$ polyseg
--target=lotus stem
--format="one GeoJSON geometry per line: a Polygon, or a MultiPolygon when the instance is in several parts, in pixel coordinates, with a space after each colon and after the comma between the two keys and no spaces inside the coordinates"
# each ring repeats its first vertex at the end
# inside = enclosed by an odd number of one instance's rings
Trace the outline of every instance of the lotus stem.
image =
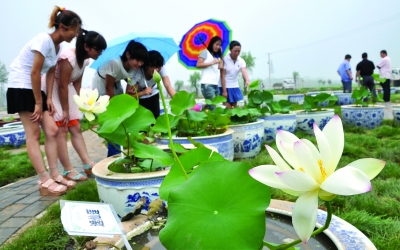
{"type": "Polygon", "coordinates": [[[168,135],[170,143],[172,153],[176,161],[177,161],[186,180],[188,180],[188,176],[184,168],[177,155],[174,147],[172,138],[170,122],[169,121],[168,112],[165,101],[162,89],[162,87],[159,81],[157,81],[157,86],[159,90],[163,105],[165,114],[166,114],[166,121],[168,129],[168,135]]]}

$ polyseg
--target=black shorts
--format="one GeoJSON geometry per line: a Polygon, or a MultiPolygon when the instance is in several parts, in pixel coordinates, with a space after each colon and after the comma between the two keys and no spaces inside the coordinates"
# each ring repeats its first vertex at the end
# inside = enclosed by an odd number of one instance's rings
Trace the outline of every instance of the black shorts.
{"type": "MultiPolygon", "coordinates": [[[[26,111],[33,113],[34,111],[35,105],[36,103],[32,89],[10,88],[8,88],[7,93],[7,108],[8,114],[13,114],[21,112],[26,111]]],[[[41,90],[42,100],[42,104],[43,112],[48,110],[47,107],[47,103],[46,105],[47,98],[46,94],[42,91],[41,90]]]]}
{"type": "Polygon", "coordinates": [[[155,95],[148,98],[139,99],[139,104],[148,109],[151,111],[156,119],[160,114],[160,103],[159,99],[160,97],[159,93],[155,94],[155,95]]]}

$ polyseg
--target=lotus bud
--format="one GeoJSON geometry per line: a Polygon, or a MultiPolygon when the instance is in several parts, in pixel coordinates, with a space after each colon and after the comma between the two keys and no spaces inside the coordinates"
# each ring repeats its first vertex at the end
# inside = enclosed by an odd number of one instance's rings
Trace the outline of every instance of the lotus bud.
{"type": "Polygon", "coordinates": [[[159,73],[155,70],[154,71],[153,76],[153,80],[157,83],[159,84],[161,81],[161,77],[159,73]]]}
{"type": "Polygon", "coordinates": [[[361,80],[359,81],[363,81],[363,78],[362,77],[358,78],[361,80]]]}
{"type": "Polygon", "coordinates": [[[132,80],[129,78],[127,78],[128,85],[129,83],[132,87],[133,85],[132,80]]]}

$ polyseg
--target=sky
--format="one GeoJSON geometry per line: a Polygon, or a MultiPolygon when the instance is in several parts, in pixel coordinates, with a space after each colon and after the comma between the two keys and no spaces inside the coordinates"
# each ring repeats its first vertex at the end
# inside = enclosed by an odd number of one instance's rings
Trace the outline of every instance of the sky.
{"type": "MultiPolygon", "coordinates": [[[[299,72],[301,79],[330,79],[334,82],[339,82],[340,78],[336,72],[345,55],[349,53],[352,57],[351,64],[354,72],[363,52],[367,52],[370,60],[377,64],[380,60],[379,52],[385,48],[392,61],[392,67],[400,67],[400,0],[337,0],[333,1],[321,0],[249,0],[245,1],[229,0],[204,0],[200,1],[184,0],[155,0],[151,1],[123,0],[108,1],[104,0],[38,0],[34,1],[18,0],[9,1],[3,0],[0,4],[0,29],[2,35],[0,41],[0,61],[9,66],[25,44],[38,33],[43,32],[52,33],[47,27],[52,8],[56,5],[75,11],[83,19],[83,28],[99,32],[108,41],[131,32],[158,32],[170,36],[179,44],[182,37],[194,24],[212,18],[226,21],[233,31],[232,38],[242,43],[242,51],[250,52],[255,58],[255,66],[250,75],[250,80],[261,79],[269,86],[269,75],[273,82],[280,78],[291,78],[293,70],[299,72]],[[268,53],[272,62],[273,73],[269,74],[268,53]]],[[[188,85],[189,75],[194,71],[188,70],[179,63],[176,53],[166,64],[172,84],[181,79],[188,85]]],[[[90,86],[94,70],[86,69],[83,79],[83,86],[90,86]]],[[[67,46],[74,46],[75,40],[67,46]]]]}

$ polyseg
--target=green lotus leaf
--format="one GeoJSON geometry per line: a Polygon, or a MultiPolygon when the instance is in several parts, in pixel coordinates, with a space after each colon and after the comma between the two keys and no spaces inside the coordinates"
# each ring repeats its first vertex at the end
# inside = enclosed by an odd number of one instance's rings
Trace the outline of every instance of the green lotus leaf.
{"type": "Polygon", "coordinates": [[[269,92],[265,90],[263,92],[262,90],[261,96],[262,94],[262,98],[265,103],[271,103],[273,101],[273,97],[272,93],[269,92]]]}
{"type": "MultiPolygon", "coordinates": [[[[176,161],[171,167],[170,171],[165,178],[162,183],[160,189],[160,196],[163,200],[167,200],[171,189],[180,185],[186,180],[179,165],[176,161]]],[[[212,154],[212,150],[205,147],[197,147],[197,148],[190,150],[186,153],[180,156],[179,158],[186,172],[187,173],[192,171],[193,167],[198,165],[202,161],[209,158],[212,154]]]]}
{"type": "Polygon", "coordinates": [[[178,91],[173,97],[169,103],[169,104],[171,108],[171,112],[176,115],[180,115],[186,110],[190,109],[194,107],[196,103],[195,100],[195,93],[193,93],[189,94],[188,92],[181,90],[183,91],[178,91]]]}
{"type": "Polygon", "coordinates": [[[248,98],[249,102],[250,102],[255,105],[259,105],[262,104],[263,100],[262,92],[258,90],[253,90],[248,94],[248,98]]]}
{"type": "Polygon", "coordinates": [[[231,116],[235,116],[234,115],[239,117],[246,116],[249,114],[249,113],[247,109],[242,109],[241,107],[237,107],[235,108],[230,110],[231,112],[231,116]]]}
{"type": "MultiPolygon", "coordinates": [[[[188,150],[184,148],[181,144],[177,143],[173,143],[173,146],[176,152],[179,153],[186,153],[188,150]]],[[[168,143],[168,147],[171,149],[171,145],[169,144],[168,143]]]]}
{"type": "Polygon", "coordinates": [[[322,102],[329,101],[329,100],[331,96],[331,94],[325,93],[319,93],[321,94],[317,94],[314,98],[315,102],[320,103],[318,102],[322,102]]]}
{"type": "Polygon", "coordinates": [[[123,94],[112,97],[106,111],[102,113],[98,116],[98,121],[101,129],[97,132],[106,133],[110,133],[117,129],[122,122],[126,119],[134,114],[139,105],[138,101],[130,95],[126,94],[123,94]]]}
{"type": "Polygon", "coordinates": [[[193,110],[189,110],[188,112],[187,119],[191,121],[199,122],[203,121],[207,118],[207,114],[204,112],[198,112],[193,110]]]}
{"type": "Polygon", "coordinates": [[[248,87],[250,89],[259,89],[259,80],[254,80],[256,81],[251,82],[248,87]]]}
{"type": "Polygon", "coordinates": [[[140,143],[134,143],[133,146],[134,154],[137,158],[148,159],[152,159],[158,161],[164,165],[165,166],[169,166],[173,164],[174,163],[174,159],[172,155],[173,154],[168,153],[157,147],[156,146],[148,145],[140,143]]]}
{"type": "Polygon", "coordinates": [[[269,204],[270,199],[269,188],[252,178],[247,172],[253,167],[247,163],[222,161],[224,162],[209,162],[198,167],[196,172],[179,186],[170,190],[168,201],[168,221],[164,229],[160,230],[160,240],[166,249],[259,249],[263,242],[266,228],[265,210],[269,204]]]}
{"type": "MultiPolygon", "coordinates": [[[[166,115],[165,113],[161,115],[156,119],[155,125],[151,128],[152,130],[153,131],[157,133],[166,133],[168,132],[168,128],[166,119],[166,115]]],[[[172,128],[176,127],[179,121],[179,117],[168,114],[169,121],[170,123],[170,127],[172,128]]]]}

